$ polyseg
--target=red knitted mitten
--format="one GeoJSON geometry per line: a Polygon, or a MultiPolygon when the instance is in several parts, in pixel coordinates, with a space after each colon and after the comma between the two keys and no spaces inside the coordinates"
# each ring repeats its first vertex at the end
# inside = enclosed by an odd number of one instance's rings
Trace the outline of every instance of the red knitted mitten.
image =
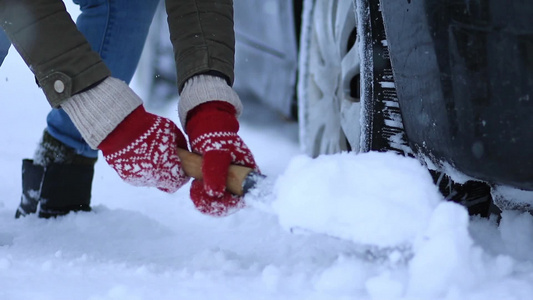
{"type": "Polygon", "coordinates": [[[148,113],[142,105],[129,114],[97,147],[102,150],[105,160],[118,174],[123,180],[133,185],[155,187],[169,193],[175,192],[189,180],[182,169],[180,160],[177,154],[177,147],[188,149],[186,140],[182,133],[171,120],[148,113]]]}
{"type": "Polygon", "coordinates": [[[236,118],[236,111],[232,104],[221,101],[211,101],[200,105],[191,110],[187,115],[188,119],[186,129],[192,147],[192,151],[201,154],[203,158],[202,170],[203,180],[193,180],[190,193],[193,202],[197,209],[203,213],[215,216],[225,216],[243,207],[242,197],[235,196],[225,190],[225,186],[229,165],[234,164],[242,165],[259,171],[252,154],[246,145],[238,135],[239,124],[236,118]]]}

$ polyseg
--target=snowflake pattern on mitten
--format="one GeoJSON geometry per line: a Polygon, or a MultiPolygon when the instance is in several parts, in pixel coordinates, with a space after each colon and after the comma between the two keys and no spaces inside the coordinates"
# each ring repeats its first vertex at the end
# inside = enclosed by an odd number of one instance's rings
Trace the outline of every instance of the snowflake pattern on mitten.
{"type": "Polygon", "coordinates": [[[203,157],[202,170],[203,180],[194,180],[191,187],[191,198],[197,209],[204,213],[215,216],[225,216],[245,206],[242,197],[236,196],[228,192],[225,187],[230,164],[242,165],[260,172],[250,150],[237,133],[239,128],[238,122],[235,116],[235,110],[231,104],[218,101],[213,101],[199,106],[192,112],[192,116],[187,123],[187,131],[189,135],[192,151],[202,155],[203,157]]]}
{"type": "MultiPolygon", "coordinates": [[[[109,143],[115,138],[119,138],[121,130],[128,130],[127,126],[119,127],[102,143],[104,145],[100,147],[104,153],[104,157],[107,162],[118,174],[125,181],[136,186],[146,186],[155,187],[166,192],[171,193],[175,192],[189,180],[181,166],[181,162],[177,154],[177,148],[180,144],[182,148],[186,148],[186,144],[184,136],[174,123],[167,119],[144,112],[150,116],[143,115],[143,118],[132,118],[137,122],[147,122],[151,125],[138,134],[130,143],[114,151],[109,150],[104,143],[109,143]]],[[[129,121],[130,115],[125,121],[129,121]]]]}
{"type": "Polygon", "coordinates": [[[230,154],[232,163],[239,165],[253,167],[257,167],[251,151],[241,138],[234,132],[215,132],[201,135],[191,142],[192,150],[198,153],[204,154],[210,151],[228,151],[230,154]]]}

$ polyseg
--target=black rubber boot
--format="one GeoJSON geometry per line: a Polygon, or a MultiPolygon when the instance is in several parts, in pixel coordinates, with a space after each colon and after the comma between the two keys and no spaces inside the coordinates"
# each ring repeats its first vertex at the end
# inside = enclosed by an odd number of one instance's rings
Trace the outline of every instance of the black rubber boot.
{"type": "Polygon", "coordinates": [[[40,203],[38,215],[41,218],[49,218],[64,215],[70,212],[85,211],[91,211],[90,206],[92,183],[94,172],[93,166],[84,165],[62,164],[52,163],[45,168],[40,194],[40,203]]]}
{"type": "Polygon", "coordinates": [[[27,159],[23,160],[22,173],[22,193],[21,202],[15,216],[16,218],[37,212],[39,217],[46,218],[61,216],[73,211],[91,211],[90,204],[94,165],[97,159],[85,157],[75,153],[74,149],[68,147],[53,137],[46,131],[44,131],[43,138],[37,149],[34,160],[27,159]]]}
{"type": "Polygon", "coordinates": [[[16,212],[15,217],[18,218],[29,214],[36,213],[40,196],[41,185],[44,173],[44,167],[39,165],[35,165],[32,160],[28,159],[24,159],[22,166],[22,193],[21,202],[16,212]]]}

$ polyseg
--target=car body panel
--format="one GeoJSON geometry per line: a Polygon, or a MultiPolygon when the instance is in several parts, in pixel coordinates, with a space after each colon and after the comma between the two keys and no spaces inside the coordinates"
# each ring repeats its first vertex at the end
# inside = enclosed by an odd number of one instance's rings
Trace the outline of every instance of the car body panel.
{"type": "Polygon", "coordinates": [[[294,100],[297,63],[297,51],[296,36],[292,1],[260,0],[234,0],[236,46],[235,77],[234,87],[241,97],[251,97],[280,112],[288,118],[291,114],[291,106],[294,100]]]}

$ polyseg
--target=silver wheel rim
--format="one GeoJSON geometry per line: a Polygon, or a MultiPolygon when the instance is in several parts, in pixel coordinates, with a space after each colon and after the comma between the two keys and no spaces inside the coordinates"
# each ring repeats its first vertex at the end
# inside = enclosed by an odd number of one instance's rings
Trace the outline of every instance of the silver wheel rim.
{"type": "Polygon", "coordinates": [[[304,5],[313,8],[305,11],[304,22],[308,19],[309,24],[303,24],[302,29],[301,49],[299,66],[300,76],[298,84],[300,132],[300,141],[304,152],[313,157],[323,154],[329,154],[336,153],[350,149],[355,151],[359,151],[360,137],[360,130],[359,119],[360,111],[359,86],[360,59],[359,54],[359,41],[355,34],[356,20],[353,0],[308,0],[304,5]]]}

